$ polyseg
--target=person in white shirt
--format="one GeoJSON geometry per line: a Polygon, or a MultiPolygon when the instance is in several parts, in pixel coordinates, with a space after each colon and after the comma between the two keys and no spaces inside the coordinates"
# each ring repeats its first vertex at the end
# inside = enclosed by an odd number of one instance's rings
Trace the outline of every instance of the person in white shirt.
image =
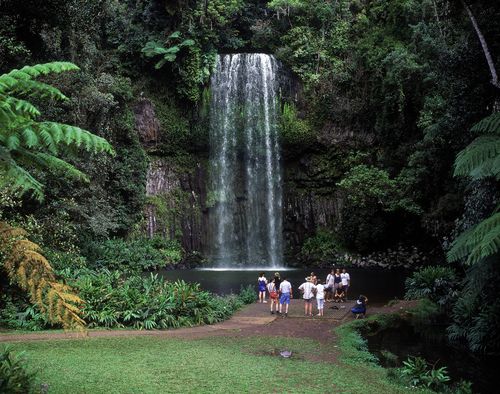
{"type": "Polygon", "coordinates": [[[324,292],[325,287],[324,286],[321,282],[321,280],[318,280],[318,282],[316,286],[316,296],[318,312],[318,316],[324,316],[324,306],[325,290],[324,292]]]}
{"type": "Polygon", "coordinates": [[[288,281],[286,277],[285,276],[282,282],[281,282],[279,287],[280,293],[279,315],[280,314],[282,314],[282,306],[285,305],[285,315],[283,316],[287,317],[289,308],[290,300],[293,296],[291,283],[288,281]]]}
{"type": "Polygon", "coordinates": [[[350,277],[349,272],[348,274],[345,268],[342,270],[341,279],[345,299],[347,299],[347,294],[350,284],[350,277]]]}
{"type": "Polygon", "coordinates": [[[312,302],[314,298],[314,291],[316,290],[316,286],[312,283],[311,278],[312,277],[307,277],[305,282],[301,285],[299,287],[299,291],[300,289],[303,293],[305,315],[308,316],[312,316],[312,302]]]}

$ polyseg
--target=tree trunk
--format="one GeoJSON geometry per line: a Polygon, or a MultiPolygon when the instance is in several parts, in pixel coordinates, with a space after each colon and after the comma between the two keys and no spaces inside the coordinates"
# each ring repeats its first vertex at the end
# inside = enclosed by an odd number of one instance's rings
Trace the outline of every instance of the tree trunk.
{"type": "Polygon", "coordinates": [[[485,39],[470,8],[466,3],[466,2],[462,0],[462,2],[469,17],[476,33],[480,42],[486,59],[490,70],[491,78],[491,83],[496,87],[500,89],[500,85],[494,63],[492,57],[485,39]]]}

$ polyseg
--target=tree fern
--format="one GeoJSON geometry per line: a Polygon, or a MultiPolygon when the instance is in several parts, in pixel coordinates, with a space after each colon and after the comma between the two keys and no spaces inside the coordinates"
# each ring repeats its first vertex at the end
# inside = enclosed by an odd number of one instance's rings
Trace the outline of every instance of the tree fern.
{"type": "Polygon", "coordinates": [[[478,224],[462,233],[454,242],[451,249],[448,253],[448,259],[451,261],[467,258],[466,262],[469,264],[477,263],[481,259],[499,252],[500,248],[500,211],[487,218],[478,224]]]}
{"type": "MultiPolygon", "coordinates": [[[[468,176],[475,180],[490,177],[500,180],[500,113],[494,113],[476,124],[472,129],[473,132],[485,134],[478,137],[468,146],[458,154],[455,163],[455,176],[468,176]]],[[[485,258],[498,253],[500,249],[500,214],[498,207],[492,215],[475,226],[467,230],[457,237],[447,255],[449,261],[454,261],[466,258],[466,263],[473,264],[478,262],[485,258]]]]}
{"type": "Polygon", "coordinates": [[[72,176],[82,180],[88,179],[72,165],[56,157],[61,151],[79,148],[95,153],[103,152],[114,154],[113,149],[106,140],[78,127],[59,123],[46,121],[42,122],[36,121],[41,112],[27,98],[66,100],[66,96],[55,87],[32,79],[50,73],[57,73],[79,69],[74,64],[66,62],[55,62],[31,66],[27,66],[0,76],[0,187],[7,185],[13,186],[22,192],[31,191],[35,198],[41,200],[43,196],[43,186],[32,177],[27,168],[34,166],[57,171],[66,176],[72,176]]]}
{"type": "Polygon", "coordinates": [[[485,135],[477,138],[468,146],[458,154],[455,163],[455,167],[454,176],[469,176],[474,179],[480,179],[491,176],[499,180],[500,174],[500,135],[485,135]]]}
{"type": "Polygon", "coordinates": [[[495,135],[500,135],[500,113],[496,112],[483,119],[476,124],[470,130],[477,135],[482,135],[486,134],[495,135]]]}
{"type": "Polygon", "coordinates": [[[51,323],[60,324],[67,329],[73,328],[84,329],[85,323],[81,317],[80,306],[84,303],[75,292],[68,286],[57,281],[52,268],[49,263],[41,253],[38,245],[26,239],[24,230],[12,227],[0,221],[0,252],[3,258],[3,266],[11,281],[29,293],[31,301],[39,307],[51,323]]]}

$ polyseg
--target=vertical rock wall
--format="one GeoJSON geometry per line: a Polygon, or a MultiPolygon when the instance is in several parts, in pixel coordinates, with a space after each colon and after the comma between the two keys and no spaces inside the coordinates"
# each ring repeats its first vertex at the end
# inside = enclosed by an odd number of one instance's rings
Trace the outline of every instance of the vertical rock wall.
{"type": "Polygon", "coordinates": [[[169,158],[152,157],[148,172],[146,190],[148,202],[145,208],[146,233],[150,237],[157,235],[170,239],[179,239],[184,249],[189,252],[203,252],[206,245],[206,229],[207,214],[204,208],[206,196],[206,172],[201,162],[197,163],[194,169],[183,169],[169,158]]]}

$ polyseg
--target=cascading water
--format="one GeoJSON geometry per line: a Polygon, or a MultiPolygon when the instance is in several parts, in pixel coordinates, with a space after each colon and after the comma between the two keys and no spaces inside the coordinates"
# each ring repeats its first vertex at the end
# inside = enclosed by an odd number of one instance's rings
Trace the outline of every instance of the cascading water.
{"type": "Polygon", "coordinates": [[[280,149],[277,128],[277,78],[278,64],[273,56],[265,54],[233,54],[218,56],[215,69],[211,79],[210,130],[210,178],[211,191],[209,197],[212,207],[212,258],[219,267],[258,266],[279,266],[282,262],[282,185],[280,149]]]}

